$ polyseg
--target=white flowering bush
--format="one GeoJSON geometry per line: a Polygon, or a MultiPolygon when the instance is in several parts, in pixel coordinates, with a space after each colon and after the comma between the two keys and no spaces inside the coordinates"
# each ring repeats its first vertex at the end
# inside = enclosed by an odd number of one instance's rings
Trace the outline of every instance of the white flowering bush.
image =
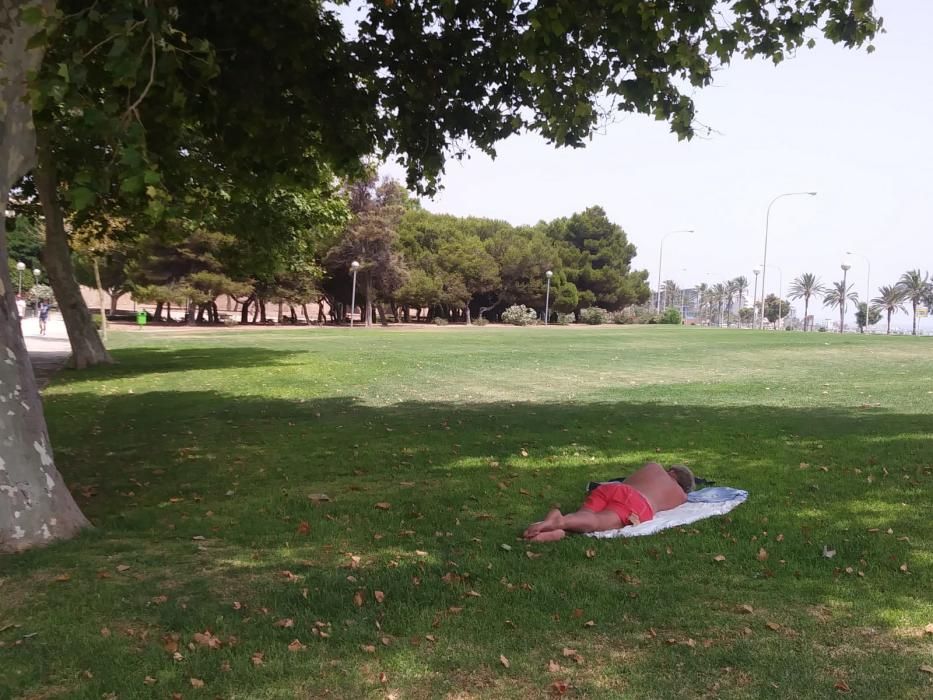
{"type": "Polygon", "coordinates": [[[507,308],[502,314],[501,318],[502,322],[521,326],[533,324],[537,322],[537,312],[533,309],[529,308],[524,305],[514,305],[507,308]]]}
{"type": "Polygon", "coordinates": [[[598,325],[606,323],[609,321],[609,315],[607,311],[599,307],[592,307],[581,310],[580,315],[581,322],[591,325],[598,325]]]}
{"type": "Polygon", "coordinates": [[[560,325],[567,325],[575,323],[576,319],[574,313],[558,313],[556,317],[557,323],[560,325]]]}

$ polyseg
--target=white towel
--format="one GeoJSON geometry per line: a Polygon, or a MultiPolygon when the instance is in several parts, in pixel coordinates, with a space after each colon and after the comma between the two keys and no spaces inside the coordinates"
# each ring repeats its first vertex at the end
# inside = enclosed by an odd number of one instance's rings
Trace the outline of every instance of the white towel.
{"type": "Polygon", "coordinates": [[[630,525],[618,529],[587,533],[588,536],[598,538],[633,537],[653,534],[668,528],[689,524],[705,518],[726,514],[746,500],[748,496],[747,491],[725,487],[709,487],[689,494],[687,502],[675,508],[657,513],[651,520],[637,525],[630,525]]]}

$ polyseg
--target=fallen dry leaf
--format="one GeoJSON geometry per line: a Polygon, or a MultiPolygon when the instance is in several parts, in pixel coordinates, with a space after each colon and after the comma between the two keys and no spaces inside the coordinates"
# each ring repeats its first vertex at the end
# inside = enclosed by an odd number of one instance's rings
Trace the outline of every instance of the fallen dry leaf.
{"type": "Polygon", "coordinates": [[[283,570],[277,573],[280,577],[290,582],[294,582],[298,580],[298,576],[289,570],[283,570]]]}
{"type": "Polygon", "coordinates": [[[725,555],[721,554],[719,554],[713,557],[713,561],[720,562],[725,561],[726,559],[725,555]]]}
{"type": "Polygon", "coordinates": [[[562,695],[567,692],[570,687],[567,682],[563,681],[555,681],[549,686],[552,692],[557,695],[562,695]]]}
{"type": "Polygon", "coordinates": [[[388,502],[379,502],[375,504],[374,503],[374,508],[382,510],[388,510],[391,508],[391,504],[388,502]]]}
{"type": "Polygon", "coordinates": [[[554,660],[549,660],[548,665],[548,671],[552,673],[560,672],[561,668],[560,664],[554,660]]]}
{"type": "Polygon", "coordinates": [[[305,535],[303,536],[309,535],[311,530],[310,525],[307,521],[301,521],[296,531],[300,535],[305,535]]]}
{"type": "Polygon", "coordinates": [[[520,453],[522,457],[528,457],[528,453],[526,449],[522,448],[524,449],[521,449],[520,453]]]}
{"type": "Polygon", "coordinates": [[[354,595],[353,600],[354,604],[358,607],[363,607],[364,601],[362,591],[357,590],[354,595]]]}
{"type": "Polygon", "coordinates": [[[384,685],[388,683],[388,677],[386,673],[384,672],[380,672],[379,677],[379,682],[384,685]]]}
{"type": "Polygon", "coordinates": [[[376,590],[375,592],[374,590],[374,599],[375,599],[377,603],[383,603],[385,598],[385,595],[383,591],[376,590]]]}
{"type": "Polygon", "coordinates": [[[111,632],[107,626],[101,628],[100,632],[101,636],[105,638],[109,638],[111,636],[111,632]]]}
{"type": "Polygon", "coordinates": [[[541,553],[537,553],[530,551],[526,551],[525,553],[527,558],[532,559],[536,559],[542,557],[541,553]]]}
{"type": "Polygon", "coordinates": [[[899,570],[904,573],[908,573],[908,567],[907,563],[904,563],[899,566],[899,570]]]}
{"type": "Polygon", "coordinates": [[[481,597],[480,593],[474,590],[471,590],[466,593],[467,596],[472,597],[481,597]]]}
{"type": "Polygon", "coordinates": [[[848,685],[845,680],[840,680],[835,683],[834,688],[840,691],[845,693],[850,691],[850,687],[848,685]]]}
{"type": "Polygon", "coordinates": [[[572,657],[574,656],[578,653],[575,649],[564,647],[562,651],[563,656],[566,657],[572,657]]]}
{"type": "Polygon", "coordinates": [[[832,558],[836,555],[836,550],[830,549],[824,544],[822,551],[822,556],[826,558],[832,558]]]}
{"type": "Polygon", "coordinates": [[[931,623],[926,625],[924,629],[924,633],[928,635],[933,635],[933,623],[931,623]]]}
{"type": "Polygon", "coordinates": [[[120,572],[121,573],[128,571],[131,567],[129,565],[121,564],[116,566],[116,571],[120,572]]]}
{"type": "Polygon", "coordinates": [[[500,655],[499,660],[502,665],[506,668],[510,668],[510,662],[507,657],[503,656],[505,655],[500,655]]]}
{"type": "Polygon", "coordinates": [[[779,623],[769,621],[765,623],[768,628],[774,631],[780,630],[781,626],[779,623]]]}
{"type": "Polygon", "coordinates": [[[142,682],[146,685],[153,685],[157,683],[157,679],[147,675],[142,682]]]}
{"type": "Polygon", "coordinates": [[[202,688],[205,684],[203,680],[193,677],[188,680],[193,688],[202,688]]]}
{"type": "Polygon", "coordinates": [[[391,642],[390,638],[386,636],[380,637],[380,641],[383,646],[390,646],[391,642]]]}
{"type": "Polygon", "coordinates": [[[264,661],[264,652],[255,652],[251,655],[250,660],[253,665],[257,667],[263,665],[264,661]]]}
{"type": "Polygon", "coordinates": [[[742,604],[737,607],[737,612],[746,614],[750,614],[754,612],[753,607],[747,604],[742,604]]]}
{"type": "Polygon", "coordinates": [[[766,561],[769,557],[767,550],[761,547],[758,552],[757,557],[758,561],[766,561]]]}
{"type": "Polygon", "coordinates": [[[220,647],[222,643],[218,637],[212,635],[210,631],[206,631],[203,633],[196,633],[192,636],[195,643],[201,646],[205,646],[212,649],[216,649],[220,647]]]}
{"type": "Polygon", "coordinates": [[[65,573],[66,574],[61,574],[55,577],[53,581],[60,582],[67,582],[71,580],[71,576],[69,574],[65,573]]]}
{"type": "Polygon", "coordinates": [[[933,675],[933,666],[924,664],[924,665],[919,666],[918,670],[921,672],[933,675]]]}
{"type": "Polygon", "coordinates": [[[306,646],[297,639],[294,639],[287,647],[290,652],[297,652],[306,649],[306,646]]]}
{"type": "Polygon", "coordinates": [[[164,604],[168,600],[168,596],[163,595],[152,597],[151,602],[156,605],[164,604]]]}
{"type": "Polygon", "coordinates": [[[290,618],[283,618],[272,624],[276,627],[283,628],[290,628],[294,626],[294,620],[290,618]]]}
{"type": "Polygon", "coordinates": [[[597,553],[596,553],[595,549],[590,548],[585,551],[585,554],[587,558],[595,558],[597,553]]]}
{"type": "Polygon", "coordinates": [[[375,653],[376,649],[374,645],[360,645],[361,652],[362,651],[366,653],[375,653]]]}
{"type": "Polygon", "coordinates": [[[590,627],[594,627],[596,623],[595,622],[594,620],[589,620],[584,623],[583,622],[583,626],[588,628],[590,627]]]}

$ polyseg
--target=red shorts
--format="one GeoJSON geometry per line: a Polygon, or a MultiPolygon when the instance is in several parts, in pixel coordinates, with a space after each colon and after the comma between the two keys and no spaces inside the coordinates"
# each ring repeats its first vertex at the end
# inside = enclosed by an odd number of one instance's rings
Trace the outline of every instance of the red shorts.
{"type": "Polygon", "coordinates": [[[645,522],[652,519],[654,514],[652,507],[641,493],[632,487],[621,483],[607,483],[599,486],[591,492],[582,507],[597,512],[609,509],[618,515],[623,525],[645,522]],[[636,517],[636,523],[631,522],[633,513],[636,517]]]}

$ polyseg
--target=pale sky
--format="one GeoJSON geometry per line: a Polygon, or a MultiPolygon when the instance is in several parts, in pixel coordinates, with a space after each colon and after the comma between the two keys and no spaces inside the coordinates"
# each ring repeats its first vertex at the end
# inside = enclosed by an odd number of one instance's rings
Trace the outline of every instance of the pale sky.
{"type": "MultiPolygon", "coordinates": [[[[716,76],[715,85],[695,95],[699,120],[720,132],[709,138],[679,143],[665,123],[630,115],[615,123],[582,150],[555,149],[533,135],[518,135],[501,143],[495,161],[475,151],[469,160],[448,163],[441,194],[423,203],[430,211],[504,219],[514,224],[529,224],[572,214],[594,204],[602,206],[612,220],[622,225],[639,251],[633,265],[650,271],[652,288],[656,285],[660,237],[673,229],[696,229],[696,234],[673,234],[665,240],[662,277],[688,287],[700,282],[714,283],[743,274],[753,283],[752,267],[762,262],[766,207],[774,196],[788,191],[816,190],[817,197],[786,197],[772,207],[768,253],[767,291],[776,293],[782,269],[784,289],[801,272],[815,272],[826,282],[841,279],[840,261],[848,249],[871,260],[871,297],[881,284],[893,284],[907,268],[933,269],[933,99],[929,69],[929,29],[933,24],[933,2],[922,0],[876,0],[888,33],[877,37],[875,53],[848,50],[825,41],[779,65],[739,60],[716,76]]],[[[848,276],[861,300],[865,296],[866,264],[855,256],[848,276]]],[[[838,318],[838,313],[817,303],[816,320],[838,318]]],[[[909,328],[910,316],[897,313],[893,324],[909,328]]],[[[386,172],[401,177],[399,169],[388,167],[386,172]]],[[[923,326],[933,332],[933,318],[923,326]]]]}

